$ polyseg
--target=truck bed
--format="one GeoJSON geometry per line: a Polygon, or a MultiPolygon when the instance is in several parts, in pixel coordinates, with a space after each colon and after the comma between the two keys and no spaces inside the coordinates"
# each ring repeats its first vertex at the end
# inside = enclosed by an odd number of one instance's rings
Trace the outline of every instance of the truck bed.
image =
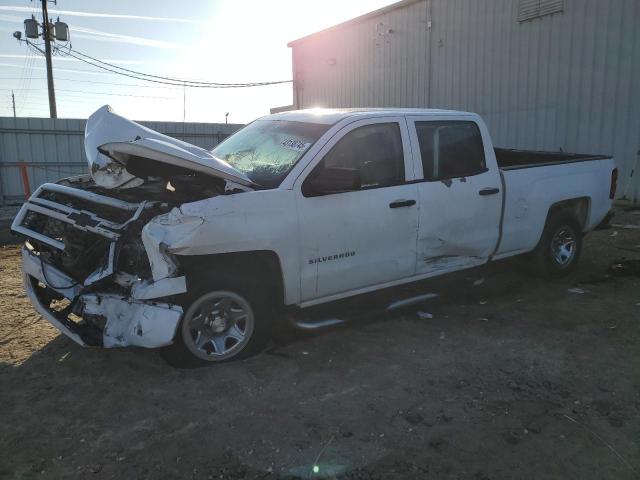
{"type": "Polygon", "coordinates": [[[505,191],[502,234],[499,247],[494,258],[500,258],[533,250],[540,239],[550,208],[559,202],[570,201],[581,203],[583,228],[586,233],[599,224],[608,212],[611,204],[610,193],[612,172],[615,167],[614,158],[600,155],[583,155],[549,152],[516,151],[496,148],[496,152],[505,191]]]}
{"type": "Polygon", "coordinates": [[[509,170],[551,165],[597,160],[611,159],[611,156],[601,155],[592,155],[558,152],[552,152],[525,150],[520,150],[501,148],[494,148],[496,158],[499,168],[503,170],[509,170]]]}

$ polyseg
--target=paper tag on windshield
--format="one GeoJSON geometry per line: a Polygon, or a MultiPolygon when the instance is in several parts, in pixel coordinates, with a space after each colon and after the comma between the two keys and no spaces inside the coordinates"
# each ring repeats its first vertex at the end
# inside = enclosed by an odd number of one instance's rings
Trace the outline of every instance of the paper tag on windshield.
{"type": "Polygon", "coordinates": [[[306,150],[311,144],[311,143],[302,142],[302,141],[294,139],[286,139],[281,142],[281,146],[285,148],[302,152],[306,150]]]}

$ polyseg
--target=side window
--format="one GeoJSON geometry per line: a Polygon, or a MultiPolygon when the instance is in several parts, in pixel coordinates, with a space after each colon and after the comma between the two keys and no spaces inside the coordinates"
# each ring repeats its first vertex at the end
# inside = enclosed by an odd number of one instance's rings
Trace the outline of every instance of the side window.
{"type": "Polygon", "coordinates": [[[425,180],[438,180],[477,175],[486,171],[485,157],[481,134],[475,122],[459,121],[445,121],[435,122],[416,122],[415,125],[421,153],[424,176],[425,180]]]}
{"type": "Polygon", "coordinates": [[[405,180],[404,167],[404,159],[400,129],[397,122],[367,125],[352,130],[336,143],[309,175],[303,184],[302,191],[305,196],[315,196],[402,184],[405,180]]]}

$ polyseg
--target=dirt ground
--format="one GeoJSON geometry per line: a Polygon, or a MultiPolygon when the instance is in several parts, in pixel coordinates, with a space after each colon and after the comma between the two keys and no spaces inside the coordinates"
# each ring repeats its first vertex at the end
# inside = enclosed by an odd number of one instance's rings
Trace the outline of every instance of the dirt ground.
{"type": "MultiPolygon", "coordinates": [[[[312,336],[297,334],[282,338],[269,350],[246,361],[190,370],[170,368],[155,351],[82,349],[35,315],[20,286],[18,247],[0,248],[0,477],[11,479],[50,478],[249,479],[254,478],[425,479],[640,479],[640,278],[636,275],[611,275],[608,270],[614,259],[640,259],[640,230],[617,228],[588,235],[579,269],[570,277],[555,281],[536,280],[521,272],[515,261],[432,281],[426,290],[442,293],[441,299],[395,314],[373,314],[343,327],[312,336]]],[[[640,225],[640,212],[628,212],[614,219],[615,224],[640,225]]]]}

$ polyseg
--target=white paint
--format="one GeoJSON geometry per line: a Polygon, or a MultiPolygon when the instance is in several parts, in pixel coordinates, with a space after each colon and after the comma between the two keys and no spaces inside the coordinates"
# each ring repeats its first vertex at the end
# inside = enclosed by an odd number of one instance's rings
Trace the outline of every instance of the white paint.
{"type": "MultiPolygon", "coordinates": [[[[73,280],[53,266],[43,262],[26,248],[22,249],[23,280],[26,292],[34,307],[44,318],[61,332],[80,345],[86,345],[81,337],[53,315],[46,305],[41,304],[36,295],[29,277],[35,278],[70,299],[79,298],[87,313],[104,316],[107,320],[103,336],[104,347],[118,347],[132,345],[150,348],[160,347],[172,343],[182,312],[182,307],[163,303],[151,303],[122,298],[111,294],[98,294],[80,295],[82,286],[74,284],[73,280]],[[43,264],[46,271],[46,278],[42,271],[43,264]],[[56,288],[60,286],[69,286],[69,288],[56,288]]],[[[147,283],[134,290],[139,300],[186,292],[185,277],[179,277],[155,283],[147,283]]]]}
{"type": "Polygon", "coordinates": [[[139,186],[143,181],[126,171],[126,164],[130,156],[134,155],[216,176],[243,185],[252,185],[251,179],[225,162],[216,158],[207,150],[159,133],[116,114],[109,106],[105,105],[92,114],[87,121],[85,133],[85,149],[92,177],[97,184],[107,188],[139,186]],[[99,150],[109,152],[109,156],[102,154],[99,150]]]}
{"type": "Polygon", "coordinates": [[[184,293],[187,291],[186,280],[186,276],[179,276],[181,277],[164,278],[155,282],[147,281],[136,283],[132,286],[131,295],[133,299],[140,300],[145,300],[163,297],[184,293]]]}
{"type": "Polygon", "coordinates": [[[191,234],[195,233],[204,222],[203,218],[199,216],[186,216],[179,209],[175,208],[169,212],[155,217],[147,224],[143,227],[141,237],[150,262],[153,278],[156,281],[170,276],[175,272],[177,268],[174,261],[167,253],[165,249],[170,246],[181,240],[188,240],[191,234]]]}
{"type": "Polygon", "coordinates": [[[489,139],[486,127],[478,115],[460,113],[454,116],[429,113],[412,115],[408,117],[412,145],[417,146],[413,150],[414,161],[418,174],[418,178],[423,178],[422,158],[415,126],[416,122],[458,120],[476,123],[484,140],[484,151],[487,171],[476,175],[442,181],[424,181],[417,184],[420,201],[420,211],[416,273],[440,272],[444,273],[471,267],[486,263],[496,247],[499,235],[501,208],[503,192],[492,143],[489,139]],[[499,188],[500,192],[494,195],[480,196],[479,191],[485,188],[499,188]]]}
{"type": "Polygon", "coordinates": [[[167,260],[159,251],[161,244],[165,245],[166,252],[174,255],[177,260],[183,255],[204,255],[265,250],[275,252],[280,261],[284,280],[285,294],[288,303],[295,303],[299,297],[299,238],[297,234],[298,223],[293,192],[281,189],[246,192],[219,196],[182,205],[165,216],[156,217],[142,229],[142,238],[151,262],[154,281],[167,276],[167,267],[161,264],[167,260]]]}
{"type": "Polygon", "coordinates": [[[487,262],[491,256],[501,258],[532,250],[539,240],[550,205],[561,200],[585,196],[591,199],[585,231],[592,229],[600,222],[611,206],[608,194],[612,159],[504,171],[506,191],[502,186],[490,136],[485,124],[477,114],[442,110],[385,109],[381,110],[318,110],[279,113],[269,118],[333,124],[321,138],[307,150],[278,188],[225,195],[186,204],[150,222],[143,230],[143,241],[151,259],[156,280],[168,276],[166,266],[156,266],[167,260],[159,252],[161,243],[179,260],[180,255],[203,255],[262,250],[275,252],[280,261],[285,289],[285,303],[306,307],[471,267],[487,262]],[[478,125],[483,139],[488,172],[461,180],[455,178],[449,188],[441,182],[420,182],[390,187],[305,198],[300,191],[304,179],[337,141],[354,128],[371,123],[398,122],[402,132],[407,180],[419,180],[423,174],[414,125],[415,120],[473,121],[478,125]],[[390,201],[419,198],[415,207],[388,209],[390,201]],[[502,240],[497,250],[503,194],[506,195],[502,240]],[[498,195],[478,196],[478,190],[495,186],[501,190],[498,195]],[[332,261],[313,261],[325,257],[332,261]]]}
{"type": "Polygon", "coordinates": [[[329,195],[306,197],[301,192],[302,181],[339,140],[352,131],[363,126],[378,123],[396,123],[400,129],[405,157],[405,169],[407,180],[414,180],[409,138],[404,117],[384,117],[353,122],[343,128],[322,148],[314,161],[310,162],[294,188],[299,231],[301,300],[304,301],[348,291],[404,277],[410,277],[415,274],[416,244],[418,229],[418,205],[393,209],[389,207],[391,203],[400,200],[418,200],[418,187],[414,184],[408,184],[329,195]],[[339,258],[346,253],[354,254],[344,258],[339,258]]]}
{"type": "Polygon", "coordinates": [[[182,307],[160,303],[150,304],[123,299],[115,295],[107,294],[88,294],[81,296],[79,300],[82,304],[84,313],[104,316],[107,320],[103,333],[103,345],[107,348],[129,346],[137,346],[149,348],[154,348],[168,345],[172,343],[179,322],[182,315],[182,307]]]}
{"type": "Polygon", "coordinates": [[[506,188],[505,210],[503,224],[503,237],[497,252],[497,255],[530,251],[535,248],[541,236],[550,206],[561,201],[577,198],[586,198],[590,200],[584,232],[592,230],[602,221],[612,206],[609,196],[611,172],[614,167],[614,160],[597,160],[503,171],[506,188]],[[523,213],[519,199],[527,204],[523,213]]]}
{"type": "MultiPolygon", "coordinates": [[[[227,179],[228,194],[185,204],[153,219],[143,227],[141,237],[151,265],[153,281],[141,282],[114,272],[116,284],[131,289],[128,298],[97,292],[81,297],[87,312],[106,317],[105,346],[139,345],[149,347],[170,344],[182,313],[181,307],[147,301],[186,292],[185,276],[175,277],[182,256],[267,251],[275,253],[280,263],[286,304],[306,307],[468,268],[488,261],[530,251],[538,244],[550,206],[559,201],[584,197],[589,199],[585,231],[592,230],[612,207],[608,195],[613,160],[588,161],[503,171],[506,190],[501,181],[489,133],[480,116],[470,113],[434,110],[383,110],[288,112],[272,116],[282,120],[314,122],[331,125],[325,134],[308,148],[278,188],[267,190],[249,190],[244,179],[227,179]],[[354,128],[375,123],[397,123],[402,136],[407,184],[315,197],[303,197],[301,188],[305,178],[337,142],[354,128]],[[479,127],[484,143],[487,172],[453,181],[449,184],[422,181],[422,165],[414,124],[416,120],[474,121],[479,127]],[[416,204],[405,208],[388,208],[391,201],[416,200],[416,204]],[[478,190],[495,187],[501,189],[498,195],[480,196],[478,190]]],[[[87,125],[87,146],[91,163],[102,169],[101,185],[113,187],[134,181],[95,152],[97,146],[109,143],[114,155],[141,155],[198,170],[190,147],[168,143],[149,130],[114,115],[103,107],[87,125]],[[144,129],[139,141],[130,129],[144,129]]],[[[30,297],[40,314],[79,344],[83,341],[42,307],[31,291],[30,297]]],[[[41,265],[28,253],[23,263],[25,273],[42,280],[41,265]]],[[[51,266],[51,280],[67,286],[64,274],[51,266]]],[[[71,299],[81,294],[72,287],[63,293],[71,299]]],[[[142,210],[140,206],[127,204],[127,209],[142,210]]]]}

